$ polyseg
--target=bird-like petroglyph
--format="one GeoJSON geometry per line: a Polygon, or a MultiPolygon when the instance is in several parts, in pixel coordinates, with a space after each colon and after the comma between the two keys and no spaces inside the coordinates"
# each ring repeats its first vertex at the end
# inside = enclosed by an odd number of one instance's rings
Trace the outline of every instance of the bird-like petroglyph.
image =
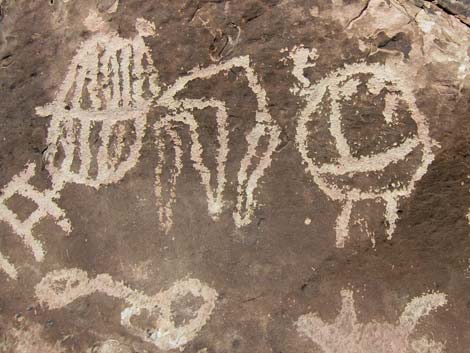
{"type": "MultiPolygon", "coordinates": [[[[71,232],[71,225],[64,212],[57,204],[55,200],[58,196],[58,192],[61,188],[61,184],[53,183],[52,188],[40,191],[30,183],[30,179],[34,176],[36,168],[35,163],[29,163],[24,170],[14,177],[0,192],[0,221],[4,222],[9,225],[14,232],[21,238],[24,243],[32,252],[36,261],[43,261],[46,252],[41,242],[33,236],[33,228],[42,220],[47,217],[52,217],[67,235],[71,232]],[[24,219],[17,214],[14,209],[8,207],[8,201],[17,196],[22,197],[30,201],[34,204],[35,209],[24,219]]],[[[0,267],[11,279],[17,279],[17,270],[14,265],[10,262],[6,256],[0,253],[0,267]]]]}
{"type": "MultiPolygon", "coordinates": [[[[386,230],[389,240],[393,235],[398,217],[398,203],[401,198],[410,196],[418,180],[422,178],[434,157],[433,148],[436,144],[430,137],[428,125],[425,116],[418,110],[411,87],[407,82],[406,71],[396,61],[385,64],[359,62],[354,64],[346,64],[317,82],[310,82],[305,75],[305,70],[315,67],[316,51],[301,47],[290,51],[290,57],[294,63],[293,73],[300,84],[293,91],[306,100],[305,106],[299,114],[296,135],[296,141],[300,152],[309,172],[318,186],[330,199],[340,202],[341,210],[336,221],[336,247],[343,247],[348,239],[352,211],[356,202],[367,200],[382,200],[385,206],[386,230]],[[381,117],[383,130],[394,130],[402,119],[408,118],[415,126],[415,131],[410,134],[401,134],[391,145],[381,146],[379,151],[360,153],[347,137],[347,132],[344,126],[345,120],[352,121],[361,108],[354,105],[361,95],[381,97],[381,117]],[[321,132],[330,138],[332,154],[326,157],[320,153],[327,150],[316,147],[311,134],[315,114],[327,119],[327,131],[321,132]],[[352,108],[348,112],[344,106],[349,104],[352,108]]],[[[371,112],[364,112],[365,117],[372,116],[371,112]]],[[[362,142],[370,138],[362,134],[362,142]]]]}
{"type": "Polygon", "coordinates": [[[139,337],[143,340],[155,344],[159,349],[166,350],[180,348],[192,340],[206,323],[215,307],[218,292],[196,279],[188,279],[177,281],[168,289],[152,296],[148,296],[138,291],[128,287],[121,282],[114,281],[108,274],[100,274],[93,279],[89,278],[86,272],[79,269],[64,269],[48,273],[35,288],[36,295],[39,301],[50,309],[57,309],[62,308],[81,297],[88,296],[94,293],[102,293],[111,297],[124,300],[128,306],[121,313],[121,324],[132,334],[139,337]],[[191,317],[185,317],[179,325],[175,321],[174,304],[184,307],[179,310],[185,312],[192,311],[191,317]],[[143,316],[153,321],[153,329],[139,327],[135,319],[143,316]],[[196,307],[188,305],[184,300],[188,295],[196,299],[201,299],[202,303],[196,307]]]}
{"type": "Polygon", "coordinates": [[[317,314],[311,313],[301,316],[296,324],[299,333],[309,338],[322,349],[324,353],[368,353],[412,352],[417,353],[444,353],[444,344],[424,337],[414,339],[412,335],[415,328],[423,318],[429,315],[434,310],[447,304],[446,295],[441,293],[429,293],[413,299],[407,304],[397,323],[377,322],[360,323],[357,318],[352,290],[341,290],[342,307],[340,312],[333,323],[324,322],[317,314]]]}
{"type": "Polygon", "coordinates": [[[157,74],[149,48],[145,45],[143,37],[154,34],[154,25],[143,19],[138,19],[136,26],[138,35],[131,39],[120,38],[115,31],[102,29],[104,25],[98,16],[91,14],[87,21],[88,28],[99,32],[82,44],[69,66],[67,74],[53,103],[36,109],[37,114],[45,117],[52,116],[47,136],[48,150],[47,168],[55,179],[87,185],[97,188],[103,185],[117,182],[122,179],[127,172],[137,164],[140,155],[147,119],[147,115],[153,95],[158,95],[157,74]]]}
{"type": "Polygon", "coordinates": [[[176,180],[183,167],[182,154],[182,142],[177,130],[174,130],[175,124],[183,124],[188,127],[191,140],[191,148],[190,155],[194,166],[200,177],[207,196],[209,214],[216,220],[223,210],[224,202],[224,192],[227,181],[226,169],[225,165],[229,151],[228,113],[224,102],[213,98],[197,99],[183,99],[177,98],[177,94],[188,86],[192,81],[211,78],[219,73],[236,68],[243,69],[250,88],[257,98],[257,109],[255,119],[255,125],[246,137],[247,151],[241,162],[237,177],[238,183],[236,209],[233,214],[235,225],[241,227],[250,223],[256,204],[254,193],[262,176],[271,163],[273,154],[279,142],[280,129],[274,123],[268,110],[266,93],[259,83],[258,79],[250,64],[249,56],[243,56],[203,68],[194,68],[189,75],[181,77],[156,101],[158,105],[168,108],[171,113],[155,124],[156,137],[159,148],[159,162],[155,172],[157,177],[155,188],[159,213],[159,219],[165,230],[169,230],[172,224],[172,205],[175,200],[176,193],[175,186],[176,180]],[[218,145],[216,159],[216,187],[211,187],[211,176],[213,172],[207,167],[203,159],[203,148],[198,131],[198,124],[193,114],[194,110],[202,110],[210,107],[216,111],[217,125],[217,141],[218,145]],[[165,152],[164,135],[168,136],[172,142],[174,161],[173,172],[168,183],[167,197],[163,197],[163,184],[161,179],[164,169],[165,152]],[[262,147],[263,139],[267,139],[266,147],[262,153],[257,150],[262,147]]]}

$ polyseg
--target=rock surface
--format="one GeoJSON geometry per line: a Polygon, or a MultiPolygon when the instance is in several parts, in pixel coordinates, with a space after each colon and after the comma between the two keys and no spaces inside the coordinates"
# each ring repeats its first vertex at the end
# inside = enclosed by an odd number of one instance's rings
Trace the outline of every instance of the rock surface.
{"type": "Polygon", "coordinates": [[[470,342],[470,3],[466,0],[238,0],[95,0],[0,0],[0,321],[0,353],[120,353],[141,352],[232,353],[239,352],[330,353],[467,352],[470,342]]]}

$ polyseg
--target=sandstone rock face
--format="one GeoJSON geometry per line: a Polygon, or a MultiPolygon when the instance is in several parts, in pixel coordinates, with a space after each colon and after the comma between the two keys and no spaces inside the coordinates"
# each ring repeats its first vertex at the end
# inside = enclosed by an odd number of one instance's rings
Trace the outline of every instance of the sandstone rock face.
{"type": "Polygon", "coordinates": [[[470,3],[466,0],[224,0],[0,0],[0,299],[0,353],[122,353],[141,352],[232,353],[238,352],[331,353],[463,353],[470,345],[470,3]]]}

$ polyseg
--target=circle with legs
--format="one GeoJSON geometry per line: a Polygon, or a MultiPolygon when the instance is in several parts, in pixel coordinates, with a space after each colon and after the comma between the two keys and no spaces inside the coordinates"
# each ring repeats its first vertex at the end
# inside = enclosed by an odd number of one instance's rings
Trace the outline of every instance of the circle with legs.
{"type": "MultiPolygon", "coordinates": [[[[309,172],[318,186],[333,200],[341,202],[342,209],[336,223],[336,245],[341,248],[348,237],[349,224],[353,205],[356,201],[382,199],[385,203],[385,214],[388,224],[387,232],[389,239],[394,231],[397,215],[397,203],[400,197],[406,197],[410,195],[419,179],[423,176],[433,159],[432,147],[436,143],[430,138],[428,125],[424,116],[417,107],[412,90],[395,67],[389,65],[356,63],[334,71],[306,91],[308,101],[306,107],[300,114],[296,136],[300,152],[309,172]],[[390,144],[384,146],[385,137],[380,140],[366,152],[361,151],[348,135],[352,130],[357,131],[359,123],[353,119],[362,118],[356,105],[362,98],[361,96],[375,97],[373,109],[381,108],[382,130],[395,131],[400,119],[411,119],[414,124],[414,130],[408,134],[395,134],[396,139],[390,144]],[[316,148],[310,137],[311,126],[314,122],[314,116],[327,117],[327,134],[334,152],[327,158],[319,157],[316,148]],[[344,128],[347,122],[350,129],[344,128]]],[[[371,137],[366,134],[358,133],[359,142],[363,142],[371,137]]]]}

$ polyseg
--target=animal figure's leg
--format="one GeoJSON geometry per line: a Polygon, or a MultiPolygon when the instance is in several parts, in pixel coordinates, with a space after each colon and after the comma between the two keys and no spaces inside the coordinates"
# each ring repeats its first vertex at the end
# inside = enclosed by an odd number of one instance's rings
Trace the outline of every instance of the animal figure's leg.
{"type": "Polygon", "coordinates": [[[182,101],[183,107],[189,111],[197,109],[201,110],[213,107],[216,111],[217,131],[217,135],[218,145],[216,159],[217,166],[216,177],[216,187],[214,191],[211,185],[211,172],[204,162],[202,154],[203,148],[198,131],[198,123],[192,114],[186,112],[177,116],[182,119],[189,128],[191,140],[191,159],[193,160],[195,169],[198,171],[208,199],[208,207],[209,213],[213,219],[217,219],[223,208],[223,193],[225,189],[226,181],[226,175],[225,170],[228,153],[228,114],[225,106],[223,102],[215,99],[204,100],[200,99],[186,99],[182,101]]]}
{"type": "Polygon", "coordinates": [[[159,221],[166,234],[170,230],[173,223],[172,214],[172,206],[176,198],[176,185],[177,177],[180,175],[182,167],[182,157],[183,153],[181,140],[177,133],[171,127],[171,123],[163,122],[160,121],[155,124],[155,133],[158,155],[157,165],[155,171],[155,190],[156,204],[159,216],[159,221]],[[165,144],[165,134],[167,134],[170,138],[174,153],[174,172],[170,174],[170,178],[168,182],[168,200],[164,202],[164,195],[163,176],[167,150],[165,144]]]}
{"type": "Polygon", "coordinates": [[[398,196],[393,195],[391,193],[384,195],[384,197],[383,198],[386,204],[385,215],[388,224],[386,229],[387,235],[387,239],[390,240],[392,239],[392,236],[396,228],[396,223],[398,219],[398,204],[397,200],[398,196]]]}
{"type": "Polygon", "coordinates": [[[336,234],[336,248],[344,248],[345,242],[349,237],[349,226],[352,209],[353,200],[347,198],[342,205],[342,209],[336,220],[336,224],[335,228],[336,234]]]}
{"type": "Polygon", "coordinates": [[[234,221],[237,227],[245,226],[250,223],[256,204],[254,197],[254,192],[258,184],[259,179],[264,175],[264,171],[270,166],[272,160],[272,156],[276,148],[279,144],[280,129],[275,125],[270,126],[263,124],[259,124],[254,128],[246,138],[248,145],[248,150],[241,162],[241,167],[238,173],[237,203],[236,210],[233,214],[234,221]],[[264,153],[260,157],[257,153],[257,149],[264,136],[268,138],[267,147],[264,153]],[[255,157],[259,158],[259,162],[249,176],[247,171],[251,166],[255,157]]]}

